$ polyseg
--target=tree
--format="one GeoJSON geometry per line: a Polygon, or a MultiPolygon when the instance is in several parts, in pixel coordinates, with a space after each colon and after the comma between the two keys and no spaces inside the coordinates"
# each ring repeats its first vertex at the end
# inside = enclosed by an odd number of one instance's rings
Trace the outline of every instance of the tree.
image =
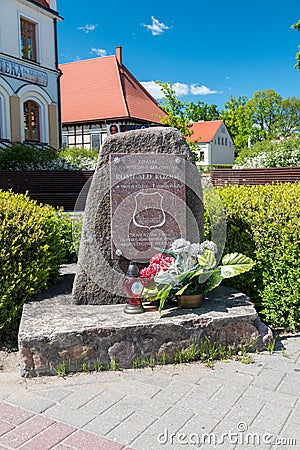
{"type": "Polygon", "coordinates": [[[296,132],[300,132],[300,99],[293,97],[289,97],[283,100],[281,104],[280,121],[280,127],[282,137],[287,137],[296,132]]]}
{"type": "Polygon", "coordinates": [[[236,153],[240,153],[240,149],[246,148],[250,137],[252,144],[260,141],[271,140],[280,136],[287,137],[300,131],[300,100],[295,97],[284,99],[277,93],[273,90],[255,91],[253,98],[248,100],[247,97],[239,97],[236,99],[231,96],[229,100],[224,106],[221,117],[225,122],[234,141],[236,148],[236,153]]]}
{"type": "Polygon", "coordinates": [[[199,101],[196,103],[191,102],[186,105],[186,114],[188,118],[191,122],[197,122],[202,120],[205,121],[209,121],[216,120],[220,118],[220,113],[217,108],[217,105],[214,104],[210,105],[206,104],[201,101],[199,101]]]}
{"type": "Polygon", "coordinates": [[[247,107],[249,108],[249,112],[253,117],[252,135],[255,141],[269,140],[276,137],[279,133],[280,127],[280,118],[282,99],[281,95],[270,89],[269,90],[259,91],[255,92],[252,99],[248,101],[247,107]]]}
{"type": "MultiPolygon", "coordinates": [[[[296,53],[296,61],[297,61],[295,65],[295,68],[297,68],[299,72],[300,70],[300,51],[296,53]]],[[[296,29],[294,30],[300,31],[300,19],[299,21],[291,26],[291,28],[296,29]]],[[[298,46],[299,51],[300,50],[300,46],[298,46]]]]}
{"type": "Polygon", "coordinates": [[[186,114],[187,102],[185,101],[180,101],[177,97],[175,91],[172,86],[171,83],[167,82],[155,81],[160,86],[162,91],[164,95],[163,102],[159,106],[166,112],[167,116],[161,118],[161,122],[165,124],[178,129],[183,135],[183,136],[188,137],[192,135],[192,131],[190,130],[191,124],[186,114]]]}
{"type": "Polygon", "coordinates": [[[157,81],[156,83],[160,86],[164,95],[163,101],[159,106],[167,113],[167,117],[163,118],[162,122],[178,129],[186,137],[191,136],[192,132],[190,129],[192,123],[197,122],[202,120],[207,121],[219,119],[220,114],[215,104],[208,105],[201,101],[198,101],[197,103],[182,101],[177,98],[175,91],[170,83],[157,81]]]}
{"type": "Polygon", "coordinates": [[[248,100],[246,96],[240,96],[236,99],[231,95],[229,101],[225,103],[224,108],[221,113],[221,117],[224,121],[228,129],[235,144],[236,154],[242,148],[247,147],[249,138],[252,134],[252,120],[251,111],[248,106],[248,100]]]}
{"type": "Polygon", "coordinates": [[[175,91],[170,82],[165,82],[157,81],[156,83],[160,86],[164,96],[163,101],[159,106],[166,112],[167,116],[161,118],[162,123],[178,129],[187,139],[187,142],[194,156],[195,160],[199,159],[198,145],[195,143],[190,142],[188,138],[194,133],[191,129],[192,123],[202,120],[213,120],[219,118],[219,113],[216,105],[207,105],[203,102],[199,101],[197,103],[182,101],[177,98],[175,91]]]}

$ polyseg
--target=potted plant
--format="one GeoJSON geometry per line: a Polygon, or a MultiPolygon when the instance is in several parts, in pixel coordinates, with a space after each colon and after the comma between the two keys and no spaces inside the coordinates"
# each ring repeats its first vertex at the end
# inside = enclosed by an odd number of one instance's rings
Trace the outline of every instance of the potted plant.
{"type": "Polygon", "coordinates": [[[209,292],[219,285],[224,278],[230,278],[250,270],[255,263],[251,258],[239,253],[233,253],[223,256],[221,264],[217,265],[216,255],[217,253],[217,247],[215,243],[211,241],[205,241],[201,243],[192,243],[182,238],[174,241],[170,249],[166,249],[161,253],[154,256],[150,261],[149,266],[141,270],[140,275],[147,281],[144,283],[143,296],[146,300],[159,300],[159,309],[160,314],[166,299],[175,297],[178,301],[179,306],[184,307],[196,307],[200,305],[203,294],[209,292]],[[189,295],[191,303],[185,303],[189,295]]]}

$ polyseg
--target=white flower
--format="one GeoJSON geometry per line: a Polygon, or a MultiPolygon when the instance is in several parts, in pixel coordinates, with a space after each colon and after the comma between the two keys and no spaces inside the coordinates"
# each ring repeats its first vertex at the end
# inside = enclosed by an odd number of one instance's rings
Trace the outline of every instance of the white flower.
{"type": "Polygon", "coordinates": [[[196,258],[200,251],[200,244],[198,243],[192,243],[190,247],[190,253],[192,257],[196,258]]]}
{"type": "Polygon", "coordinates": [[[200,244],[199,253],[200,255],[204,253],[206,249],[208,249],[215,255],[217,254],[218,248],[217,250],[217,246],[213,241],[209,241],[207,240],[200,244]]]}
{"type": "Polygon", "coordinates": [[[191,246],[190,242],[182,238],[178,238],[180,239],[177,239],[172,243],[171,248],[172,251],[177,254],[182,254],[180,253],[187,252],[187,254],[190,250],[190,246],[191,246]]]}

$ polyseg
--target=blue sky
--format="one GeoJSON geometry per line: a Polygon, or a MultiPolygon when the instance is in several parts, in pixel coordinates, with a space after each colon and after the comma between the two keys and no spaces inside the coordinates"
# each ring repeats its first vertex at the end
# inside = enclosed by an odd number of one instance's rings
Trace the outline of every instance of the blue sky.
{"type": "Polygon", "coordinates": [[[294,68],[296,52],[300,43],[300,32],[290,29],[291,25],[300,19],[299,0],[288,0],[281,2],[274,0],[253,0],[249,2],[234,0],[209,2],[200,0],[173,4],[164,0],[147,2],[132,0],[126,2],[117,0],[111,3],[103,3],[98,0],[57,0],[58,11],[65,20],[58,25],[59,47],[59,59],[61,63],[115,54],[115,47],[120,44],[123,48],[123,63],[140,82],[159,100],[160,94],[155,84],[156,80],[171,82],[180,99],[195,102],[199,100],[222,108],[231,95],[251,98],[257,90],[273,89],[285,98],[294,96],[300,99],[300,73],[294,68]]]}

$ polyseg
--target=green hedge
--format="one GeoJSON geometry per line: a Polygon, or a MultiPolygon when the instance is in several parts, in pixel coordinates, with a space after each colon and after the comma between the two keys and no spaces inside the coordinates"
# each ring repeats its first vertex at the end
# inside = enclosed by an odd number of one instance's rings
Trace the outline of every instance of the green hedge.
{"type": "Polygon", "coordinates": [[[95,170],[98,158],[98,150],[90,150],[83,148],[69,148],[58,150],[49,147],[39,148],[22,144],[17,144],[6,148],[0,148],[0,170],[95,170]]]}
{"type": "Polygon", "coordinates": [[[66,253],[66,241],[70,240],[65,236],[69,234],[69,228],[66,222],[61,226],[60,214],[56,212],[54,208],[46,205],[42,206],[31,200],[26,195],[0,191],[0,342],[4,343],[16,337],[18,326],[23,304],[28,299],[34,294],[41,291],[59,278],[59,266],[64,260],[66,253]]]}
{"type": "MultiPolygon", "coordinates": [[[[285,183],[273,185],[247,186],[232,186],[217,189],[225,210],[227,222],[227,236],[225,252],[241,252],[256,260],[256,265],[252,271],[230,280],[230,284],[248,294],[254,302],[262,318],[271,326],[288,328],[292,330],[300,325],[300,210],[299,206],[300,190],[300,183],[291,184],[285,183]]],[[[208,219],[206,215],[206,238],[209,233],[208,219]]]]}

